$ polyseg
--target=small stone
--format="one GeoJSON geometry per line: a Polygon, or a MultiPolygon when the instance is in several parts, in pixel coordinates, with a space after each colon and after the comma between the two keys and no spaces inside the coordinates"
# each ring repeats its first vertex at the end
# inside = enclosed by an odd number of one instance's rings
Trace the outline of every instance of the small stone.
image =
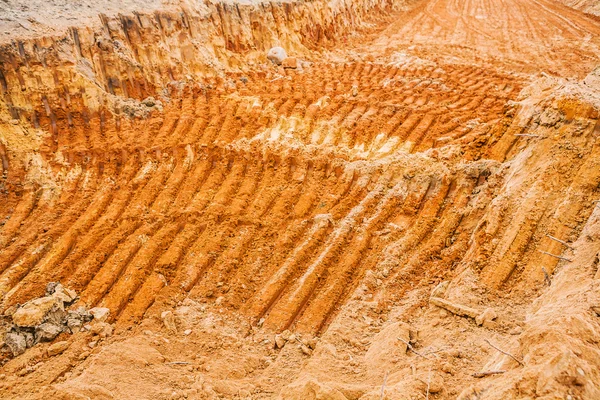
{"type": "Polygon", "coordinates": [[[316,338],[312,338],[308,340],[307,341],[307,345],[309,348],[314,350],[316,347],[317,343],[317,339],[316,338]]]}
{"type": "Polygon", "coordinates": [[[88,347],[92,348],[92,349],[96,347],[98,343],[98,341],[91,341],[88,343],[88,347]]]}
{"type": "Polygon", "coordinates": [[[352,96],[355,97],[358,95],[358,86],[354,85],[352,87],[352,96]]]}
{"type": "Polygon", "coordinates": [[[79,360],[85,360],[91,353],[88,351],[84,351],[78,356],[79,360]]]}
{"type": "Polygon", "coordinates": [[[436,373],[432,373],[431,375],[431,379],[429,381],[429,392],[433,394],[440,393],[444,388],[445,387],[444,380],[441,375],[440,375],[436,373]]]}
{"type": "Polygon", "coordinates": [[[274,341],[276,350],[277,349],[280,349],[284,347],[286,343],[286,340],[281,336],[283,335],[275,335],[274,341]]]}
{"type": "Polygon", "coordinates": [[[494,321],[497,317],[497,316],[496,312],[492,309],[491,308],[487,308],[486,310],[475,318],[476,323],[480,326],[487,322],[494,321]]]}
{"type": "Polygon", "coordinates": [[[14,356],[17,356],[25,352],[27,345],[25,335],[20,333],[12,332],[8,332],[5,337],[5,343],[9,348],[14,356]]]}
{"type": "MultiPolygon", "coordinates": [[[[51,296],[65,303],[70,303],[74,301],[77,297],[76,292],[70,289],[64,288],[62,284],[58,283],[54,287],[51,296]]],[[[47,293],[49,289],[47,286],[47,293]]]]}
{"type": "Polygon", "coordinates": [[[287,57],[287,55],[285,51],[282,47],[272,47],[267,54],[267,59],[277,65],[281,65],[283,62],[287,57]]]}
{"type": "Polygon", "coordinates": [[[186,336],[191,334],[192,332],[192,330],[190,329],[188,329],[184,331],[184,335],[186,335],[186,336]]]}
{"type": "Polygon", "coordinates": [[[298,68],[298,60],[294,57],[288,57],[283,60],[282,65],[285,68],[295,69],[298,68]]]}
{"type": "Polygon", "coordinates": [[[35,334],[36,341],[41,342],[48,342],[54,340],[63,330],[62,326],[50,323],[43,323],[36,327],[35,334]]]}
{"type": "Polygon", "coordinates": [[[110,309],[109,309],[105,307],[94,307],[88,311],[92,316],[94,320],[101,322],[102,322],[106,321],[110,313],[110,309]]]}
{"type": "Polygon", "coordinates": [[[101,338],[105,338],[111,335],[113,331],[113,329],[111,325],[105,322],[97,322],[93,324],[92,325],[90,332],[95,335],[97,335],[101,338]]]}
{"type": "Polygon", "coordinates": [[[454,375],[455,373],[454,369],[450,363],[443,363],[441,367],[441,370],[446,373],[450,375],[454,375]]]}
{"type": "Polygon", "coordinates": [[[144,334],[149,336],[153,335],[153,332],[149,330],[144,330],[143,332],[144,334]]]}
{"type": "Polygon", "coordinates": [[[70,318],[68,319],[67,320],[67,326],[71,332],[72,333],[76,333],[80,331],[82,326],[82,322],[80,319],[74,318],[70,318]]]}
{"type": "Polygon", "coordinates": [[[37,298],[26,303],[12,314],[13,323],[21,327],[34,327],[42,323],[47,314],[55,307],[63,308],[57,304],[57,299],[50,297],[37,298]]]}
{"type": "Polygon", "coordinates": [[[291,332],[289,330],[285,330],[281,333],[281,337],[286,341],[289,341],[291,336],[291,332]]]}
{"type": "Polygon", "coordinates": [[[149,97],[145,99],[140,102],[145,105],[147,107],[153,107],[156,103],[155,99],[153,97],[149,97]]]}
{"type": "Polygon", "coordinates": [[[162,320],[164,325],[169,332],[173,334],[177,332],[177,329],[174,314],[170,311],[165,311],[161,314],[161,318],[162,320]]]}
{"type": "Polygon", "coordinates": [[[310,355],[312,352],[310,348],[305,345],[301,345],[301,349],[302,353],[306,355],[310,355]]]}
{"type": "Polygon", "coordinates": [[[509,333],[509,334],[514,335],[520,335],[523,331],[522,327],[518,326],[516,326],[510,330],[509,333]]]}
{"type": "Polygon", "coordinates": [[[63,352],[69,347],[69,343],[66,341],[61,341],[56,343],[55,343],[48,347],[47,352],[49,356],[54,356],[59,354],[63,352]]]}

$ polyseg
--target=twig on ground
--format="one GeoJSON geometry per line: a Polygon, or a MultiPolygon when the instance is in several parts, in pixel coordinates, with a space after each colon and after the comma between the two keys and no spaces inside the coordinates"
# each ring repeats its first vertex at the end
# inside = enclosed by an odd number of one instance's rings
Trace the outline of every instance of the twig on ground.
{"type": "Polygon", "coordinates": [[[529,134],[514,134],[514,136],[525,137],[540,137],[539,135],[529,134]]]}
{"type": "Polygon", "coordinates": [[[511,354],[497,347],[491,343],[488,339],[484,339],[486,343],[501,353],[510,357],[522,366],[524,366],[524,363],[520,360],[511,354]]]}
{"type": "Polygon", "coordinates": [[[481,312],[477,310],[460,304],[453,303],[447,300],[437,297],[430,297],[430,303],[436,306],[443,308],[452,313],[456,315],[461,316],[469,317],[475,319],[481,312]]]}
{"type": "Polygon", "coordinates": [[[477,378],[481,378],[492,375],[501,374],[505,373],[507,371],[503,370],[496,370],[492,371],[488,371],[480,372],[472,374],[473,377],[477,378]]]}
{"type": "Polygon", "coordinates": [[[551,286],[551,280],[549,275],[546,269],[543,266],[541,267],[544,274],[544,278],[545,282],[548,286],[551,286]]]}
{"type": "Polygon", "coordinates": [[[563,260],[571,262],[572,260],[565,257],[564,257],[550,253],[545,251],[539,250],[539,252],[540,252],[547,255],[563,260]]]}
{"type": "Polygon", "coordinates": [[[384,398],[384,391],[386,384],[388,376],[388,371],[386,371],[385,374],[383,383],[381,389],[380,400],[383,400],[384,398]]]}
{"type": "Polygon", "coordinates": [[[407,341],[403,339],[398,337],[397,339],[401,341],[407,345],[407,348],[415,354],[423,358],[428,359],[429,359],[428,357],[416,351],[411,344],[407,341]]]}
{"type": "Polygon", "coordinates": [[[425,353],[424,354],[424,355],[428,355],[430,354],[437,355],[435,354],[441,352],[445,350],[450,346],[445,346],[436,350],[432,350],[425,353]]]}
{"type": "Polygon", "coordinates": [[[187,365],[191,364],[190,362],[178,361],[172,361],[174,362],[169,362],[166,364],[173,365],[187,365]]]}
{"type": "Polygon", "coordinates": [[[555,241],[560,243],[569,248],[573,249],[573,247],[568,243],[564,241],[552,236],[548,234],[546,234],[547,237],[555,241]]]}

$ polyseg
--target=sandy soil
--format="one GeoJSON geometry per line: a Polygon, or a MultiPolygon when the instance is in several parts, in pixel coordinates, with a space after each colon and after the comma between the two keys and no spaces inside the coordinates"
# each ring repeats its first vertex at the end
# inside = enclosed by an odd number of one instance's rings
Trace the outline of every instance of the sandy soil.
{"type": "Polygon", "coordinates": [[[18,333],[24,330],[13,324],[15,307],[44,295],[48,282],[60,282],[79,296],[70,309],[100,307],[111,310],[106,323],[93,320],[86,329],[34,344],[17,357],[5,345],[0,356],[0,397],[10,399],[577,399],[600,399],[600,126],[600,25],[595,17],[551,0],[373,2],[355,1],[272,4],[106,1],[93,2],[10,2],[0,14],[0,136],[0,291],[3,329],[18,333]],[[291,57],[280,67],[267,61],[266,52],[273,45],[282,45],[291,57]]]}

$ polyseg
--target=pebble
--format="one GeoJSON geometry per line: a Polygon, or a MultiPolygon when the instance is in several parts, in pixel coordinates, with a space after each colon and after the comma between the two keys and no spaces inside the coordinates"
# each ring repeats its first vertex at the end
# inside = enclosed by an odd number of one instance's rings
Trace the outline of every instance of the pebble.
{"type": "Polygon", "coordinates": [[[69,343],[66,341],[61,341],[56,343],[55,343],[48,347],[47,352],[49,356],[54,356],[60,354],[66,350],[69,346],[69,343]]]}
{"type": "Polygon", "coordinates": [[[277,65],[281,65],[283,62],[287,57],[286,51],[281,47],[272,47],[267,54],[267,59],[277,65]]]}
{"type": "Polygon", "coordinates": [[[93,319],[102,322],[106,321],[110,313],[110,309],[103,307],[95,307],[87,311],[95,318],[93,319]]]}
{"type": "Polygon", "coordinates": [[[284,347],[286,343],[286,340],[281,336],[283,335],[275,335],[274,341],[275,343],[275,347],[276,349],[280,349],[284,347]]]}

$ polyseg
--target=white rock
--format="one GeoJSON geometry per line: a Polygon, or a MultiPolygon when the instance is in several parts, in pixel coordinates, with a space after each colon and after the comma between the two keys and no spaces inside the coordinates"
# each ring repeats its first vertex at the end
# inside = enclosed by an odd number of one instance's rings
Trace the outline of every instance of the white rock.
{"type": "Polygon", "coordinates": [[[47,313],[55,307],[61,307],[63,306],[58,304],[58,300],[52,297],[47,296],[30,301],[26,303],[15,312],[12,317],[14,323],[19,326],[24,327],[34,327],[42,323],[47,313]]]}
{"type": "Polygon", "coordinates": [[[110,313],[110,309],[103,307],[95,307],[91,309],[90,308],[89,313],[93,316],[94,320],[101,322],[105,322],[108,317],[110,313]]]}
{"type": "Polygon", "coordinates": [[[274,47],[269,50],[269,51],[267,55],[267,59],[268,59],[272,62],[277,65],[281,65],[283,62],[287,57],[286,51],[281,47],[274,47]]]}

